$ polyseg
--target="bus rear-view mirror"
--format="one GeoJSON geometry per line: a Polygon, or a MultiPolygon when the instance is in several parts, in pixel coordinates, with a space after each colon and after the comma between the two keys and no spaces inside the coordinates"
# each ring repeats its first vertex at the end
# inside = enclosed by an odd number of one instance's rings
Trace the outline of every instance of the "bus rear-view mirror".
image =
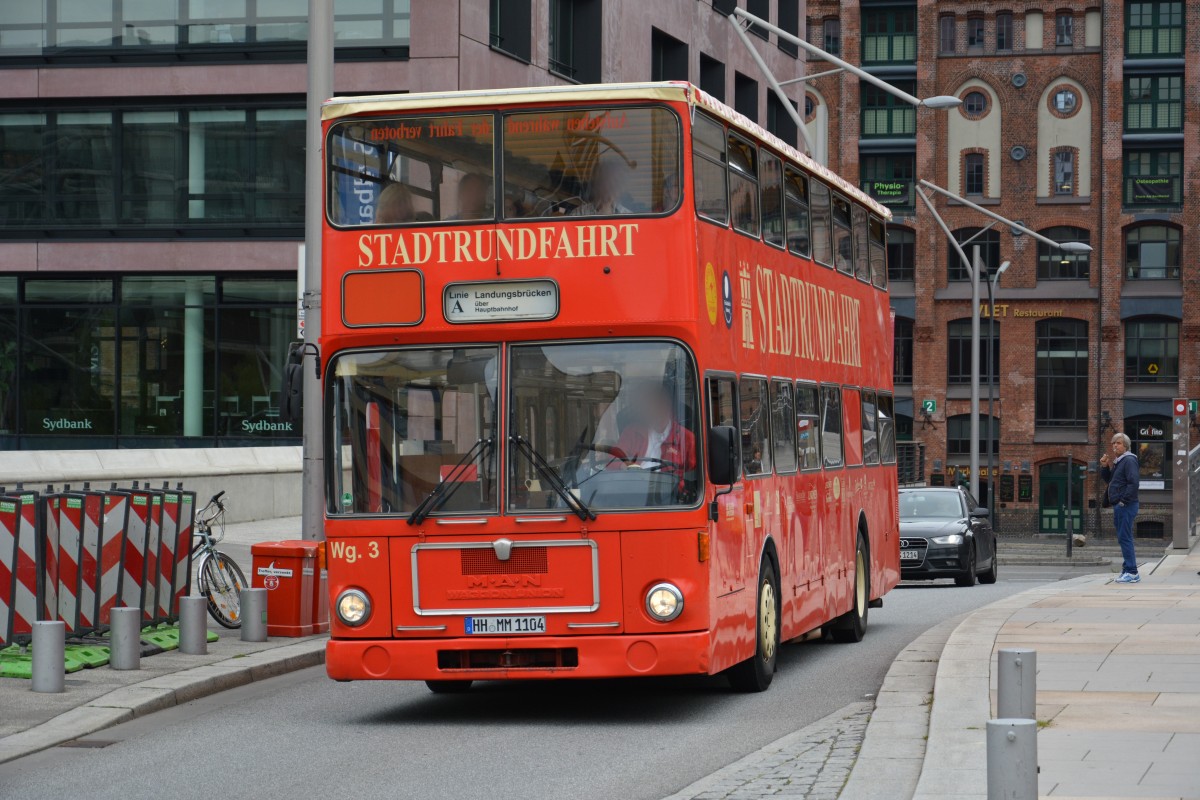
{"type": "Polygon", "coordinates": [[[709,478],[712,483],[718,485],[729,485],[735,482],[737,478],[737,468],[736,429],[731,426],[714,426],[709,429],[708,442],[709,478]]]}
{"type": "Polygon", "coordinates": [[[286,363],[284,369],[284,382],[279,411],[281,420],[286,423],[290,423],[297,430],[302,420],[304,343],[298,341],[290,344],[286,363]]]}

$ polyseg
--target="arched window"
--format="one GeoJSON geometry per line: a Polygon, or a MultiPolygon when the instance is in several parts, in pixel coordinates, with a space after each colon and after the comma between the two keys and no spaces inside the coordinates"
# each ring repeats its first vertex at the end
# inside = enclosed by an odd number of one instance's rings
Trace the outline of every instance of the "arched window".
{"type": "MultiPolygon", "coordinates": [[[[1071,254],[1038,242],[1038,280],[1066,280],[1087,279],[1090,274],[1090,253],[1071,254]]],[[[1038,232],[1056,242],[1076,242],[1090,244],[1090,232],[1085,229],[1069,226],[1056,226],[1038,232]]]]}
{"type": "Polygon", "coordinates": [[[1161,317],[1144,317],[1127,320],[1125,324],[1125,379],[1127,383],[1177,383],[1179,375],[1179,322],[1161,317]]]}
{"type": "MultiPolygon", "coordinates": [[[[975,237],[980,230],[976,227],[958,229],[952,232],[959,244],[971,240],[964,248],[968,259],[973,258],[973,247],[979,245],[983,269],[980,276],[982,282],[992,270],[1000,264],[1000,253],[999,232],[993,228],[975,237]]],[[[970,275],[954,247],[948,244],[948,276],[950,281],[970,281],[970,275]]]]}
{"type": "MultiPolygon", "coordinates": [[[[948,365],[947,380],[949,384],[967,384],[971,382],[971,319],[961,319],[948,322],[948,365]]],[[[988,324],[982,324],[979,345],[980,380],[986,384],[990,373],[993,383],[997,382],[1000,363],[1000,322],[994,322],[994,336],[992,340],[990,370],[989,369],[988,324]]]]}
{"type": "Polygon", "coordinates": [[[1053,427],[1067,426],[1074,427],[1087,425],[1088,351],[1088,325],[1086,321],[1066,318],[1040,320],[1036,326],[1035,425],[1053,427]]]}
{"type": "Polygon", "coordinates": [[[1125,277],[1130,280],[1149,279],[1178,279],[1180,275],[1180,231],[1176,228],[1160,225],[1144,225],[1128,229],[1125,238],[1125,277]]]}
{"type": "Polygon", "coordinates": [[[1140,489],[1171,489],[1171,482],[1169,453],[1170,435],[1170,418],[1153,414],[1125,419],[1124,431],[1131,441],[1131,452],[1139,459],[1140,489]]]}
{"type": "MultiPolygon", "coordinates": [[[[947,456],[964,455],[970,455],[970,414],[950,416],[947,420],[947,456]]],[[[981,413],[979,424],[979,450],[981,454],[986,453],[988,432],[990,423],[992,454],[998,454],[1000,443],[1000,419],[981,413]]]]}

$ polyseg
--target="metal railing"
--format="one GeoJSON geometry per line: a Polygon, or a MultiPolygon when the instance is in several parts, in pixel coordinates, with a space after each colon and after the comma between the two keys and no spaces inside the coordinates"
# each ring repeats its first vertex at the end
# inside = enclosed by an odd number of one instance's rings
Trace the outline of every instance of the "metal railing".
{"type": "Polygon", "coordinates": [[[898,482],[900,486],[925,485],[925,447],[923,443],[913,442],[898,442],[897,447],[898,482]]]}

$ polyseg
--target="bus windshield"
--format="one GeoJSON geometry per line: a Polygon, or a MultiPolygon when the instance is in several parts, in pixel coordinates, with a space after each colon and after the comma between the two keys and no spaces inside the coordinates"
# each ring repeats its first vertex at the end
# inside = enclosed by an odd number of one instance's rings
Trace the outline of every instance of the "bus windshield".
{"type": "Polygon", "coordinates": [[[699,486],[697,438],[697,391],[694,367],[684,348],[671,342],[608,342],[514,346],[511,351],[510,410],[510,439],[523,438],[533,452],[510,446],[508,453],[508,508],[523,512],[545,509],[569,510],[560,490],[546,483],[561,482],[592,511],[691,505],[697,501],[699,486]],[[534,463],[541,459],[555,472],[548,477],[534,463]]]}

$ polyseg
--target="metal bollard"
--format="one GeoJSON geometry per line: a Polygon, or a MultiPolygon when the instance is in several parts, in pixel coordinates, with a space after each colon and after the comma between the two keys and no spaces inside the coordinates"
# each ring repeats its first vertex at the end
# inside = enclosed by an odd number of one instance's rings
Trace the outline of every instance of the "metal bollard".
{"type": "Polygon", "coordinates": [[[207,631],[206,618],[208,601],[206,597],[196,596],[182,596],[179,601],[179,651],[184,654],[201,655],[207,654],[207,631]]]}
{"type": "Polygon", "coordinates": [[[1000,649],[997,654],[998,675],[997,686],[997,718],[1036,719],[1036,684],[1037,658],[1035,650],[1024,648],[1000,649]]]}
{"type": "Polygon", "coordinates": [[[110,667],[115,670],[140,670],[140,657],[141,647],[140,634],[142,609],[127,607],[112,608],[110,614],[110,667]]]}
{"type": "Polygon", "coordinates": [[[263,588],[247,588],[242,589],[240,594],[241,612],[241,623],[240,636],[242,641],[251,642],[266,642],[268,638],[267,629],[267,590],[263,588]]]}
{"type": "Polygon", "coordinates": [[[65,687],[65,623],[61,621],[35,621],[32,625],[32,640],[31,687],[32,691],[42,693],[62,693],[65,687]]]}
{"type": "Polygon", "coordinates": [[[1038,800],[1037,733],[1037,722],[1032,719],[1009,719],[988,720],[986,730],[987,774],[987,800],[1038,800]]]}

